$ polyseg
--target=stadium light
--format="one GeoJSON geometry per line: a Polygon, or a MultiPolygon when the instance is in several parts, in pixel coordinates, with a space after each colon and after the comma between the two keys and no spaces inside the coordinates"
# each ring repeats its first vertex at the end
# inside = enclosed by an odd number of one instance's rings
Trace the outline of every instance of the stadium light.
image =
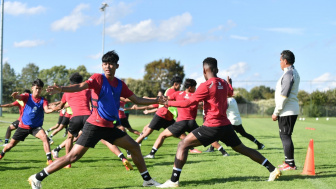
{"type": "MultiPolygon", "coordinates": [[[[3,88],[3,73],[2,75],[3,69],[3,26],[4,10],[4,0],[1,0],[1,32],[0,36],[1,40],[0,45],[0,64],[1,62],[0,69],[0,104],[2,104],[3,88]]],[[[2,108],[0,108],[0,116],[2,116],[2,108]]]]}
{"type": "MultiPolygon", "coordinates": [[[[108,8],[108,4],[106,3],[102,3],[102,7],[100,9],[104,14],[103,22],[103,26],[102,41],[102,55],[104,55],[104,48],[105,34],[105,10],[107,6],[108,8]]],[[[103,74],[103,69],[101,71],[103,74]]]]}

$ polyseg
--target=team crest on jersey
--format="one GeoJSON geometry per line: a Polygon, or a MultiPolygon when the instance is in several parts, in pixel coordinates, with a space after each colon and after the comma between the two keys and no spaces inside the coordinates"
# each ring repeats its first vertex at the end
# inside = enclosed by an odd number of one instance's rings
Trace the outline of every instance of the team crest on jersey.
{"type": "Polygon", "coordinates": [[[223,89],[223,85],[222,87],[221,82],[218,82],[218,84],[217,88],[219,89],[223,89]]]}
{"type": "Polygon", "coordinates": [[[37,108],[38,107],[34,106],[33,111],[34,112],[36,112],[37,108]]]}

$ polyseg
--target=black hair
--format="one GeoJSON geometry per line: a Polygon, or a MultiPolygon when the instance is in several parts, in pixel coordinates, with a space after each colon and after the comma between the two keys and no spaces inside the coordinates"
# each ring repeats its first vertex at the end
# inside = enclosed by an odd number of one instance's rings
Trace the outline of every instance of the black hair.
{"type": "Polygon", "coordinates": [[[36,79],[36,80],[32,82],[32,86],[34,86],[43,87],[44,85],[43,81],[40,79],[36,79]]]}
{"type": "Polygon", "coordinates": [[[162,94],[163,96],[165,92],[165,90],[163,89],[161,89],[157,92],[161,92],[162,94]]]}
{"type": "Polygon", "coordinates": [[[83,79],[83,76],[81,75],[77,72],[75,73],[73,73],[70,77],[70,83],[73,84],[77,84],[82,83],[83,79]]]}
{"type": "Polygon", "coordinates": [[[31,91],[28,89],[26,89],[22,92],[25,93],[31,94],[31,91]]]}
{"type": "Polygon", "coordinates": [[[282,59],[286,60],[284,59],[286,59],[289,64],[293,65],[295,61],[295,57],[292,51],[288,50],[283,50],[281,54],[282,59]]]}
{"type": "Polygon", "coordinates": [[[182,78],[178,76],[176,76],[172,78],[171,81],[171,85],[174,85],[174,83],[182,83],[182,78]]]}
{"type": "Polygon", "coordinates": [[[191,79],[187,78],[184,83],[184,88],[187,89],[190,87],[193,87],[197,85],[197,82],[193,79],[191,79]]]}
{"type": "Polygon", "coordinates": [[[113,63],[117,64],[119,60],[119,57],[117,53],[113,50],[114,51],[110,51],[104,54],[102,58],[102,62],[113,64],[113,63]]]}
{"type": "Polygon", "coordinates": [[[217,60],[216,59],[211,57],[207,57],[205,60],[204,58],[203,65],[205,64],[208,65],[212,73],[217,74],[218,70],[217,64],[217,60]]]}

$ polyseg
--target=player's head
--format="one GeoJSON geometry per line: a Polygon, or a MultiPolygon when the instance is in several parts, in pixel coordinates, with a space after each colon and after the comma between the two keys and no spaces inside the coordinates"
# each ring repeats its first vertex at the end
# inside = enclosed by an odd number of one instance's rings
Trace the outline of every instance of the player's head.
{"type": "Polygon", "coordinates": [[[217,60],[215,58],[209,57],[205,59],[204,58],[203,65],[203,70],[204,76],[207,81],[208,78],[207,73],[210,72],[213,76],[217,77],[218,69],[217,64],[217,60]]]}
{"type": "Polygon", "coordinates": [[[114,51],[110,51],[106,53],[105,53],[102,58],[102,67],[106,76],[109,75],[114,76],[115,74],[116,69],[119,67],[118,60],[119,62],[119,57],[117,53],[114,51]]]}
{"type": "Polygon", "coordinates": [[[184,83],[184,86],[185,90],[189,90],[189,92],[195,92],[196,87],[197,83],[194,79],[191,79],[187,78],[184,83]]]}
{"type": "Polygon", "coordinates": [[[292,52],[289,50],[284,50],[281,52],[280,61],[280,65],[282,70],[286,67],[287,67],[294,64],[295,60],[295,56],[294,56],[293,52],[292,52]]]}
{"type": "Polygon", "coordinates": [[[42,89],[44,85],[43,81],[40,79],[36,79],[36,80],[32,82],[32,93],[34,97],[37,97],[41,94],[42,90],[42,89]]]}
{"type": "Polygon", "coordinates": [[[165,90],[161,89],[158,91],[157,97],[158,96],[164,96],[165,90]]]}
{"type": "Polygon", "coordinates": [[[171,84],[176,91],[178,91],[180,89],[182,82],[182,78],[178,76],[174,76],[171,80],[171,84]]]}
{"type": "Polygon", "coordinates": [[[28,89],[26,89],[22,92],[25,93],[31,94],[31,91],[28,89]]]}
{"type": "Polygon", "coordinates": [[[78,84],[83,82],[83,76],[81,75],[77,72],[75,73],[73,73],[70,77],[70,83],[73,84],[78,84]]]}

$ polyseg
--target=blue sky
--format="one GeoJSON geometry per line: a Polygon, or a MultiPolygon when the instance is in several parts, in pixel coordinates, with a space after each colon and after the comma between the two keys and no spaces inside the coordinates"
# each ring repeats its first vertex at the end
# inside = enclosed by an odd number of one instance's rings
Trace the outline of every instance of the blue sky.
{"type": "Polygon", "coordinates": [[[65,65],[69,68],[75,68],[79,65],[85,65],[90,72],[100,72],[101,68],[103,17],[103,13],[99,9],[104,1],[110,6],[106,8],[105,27],[105,52],[109,50],[116,50],[120,57],[120,67],[117,72],[117,77],[141,79],[144,74],[144,65],[155,60],[170,58],[181,62],[184,66],[186,77],[196,79],[199,83],[203,80],[202,71],[202,61],[207,57],[215,57],[219,64],[219,76],[224,78],[228,75],[232,76],[235,87],[243,87],[249,90],[254,86],[265,85],[274,88],[276,81],[282,74],[279,63],[280,51],[287,49],[292,50],[296,57],[295,66],[301,77],[301,89],[311,92],[316,89],[323,90],[336,87],[336,69],[335,65],[336,53],[336,1],[330,0],[315,1],[305,0],[259,0],[255,1],[243,0],[213,0],[209,1],[193,0],[172,0],[96,1],[86,0],[56,1],[34,0],[10,1],[5,0],[4,33],[4,41],[3,62],[8,62],[18,74],[27,63],[33,62],[42,69],[47,69],[57,65],[65,65]]]}

